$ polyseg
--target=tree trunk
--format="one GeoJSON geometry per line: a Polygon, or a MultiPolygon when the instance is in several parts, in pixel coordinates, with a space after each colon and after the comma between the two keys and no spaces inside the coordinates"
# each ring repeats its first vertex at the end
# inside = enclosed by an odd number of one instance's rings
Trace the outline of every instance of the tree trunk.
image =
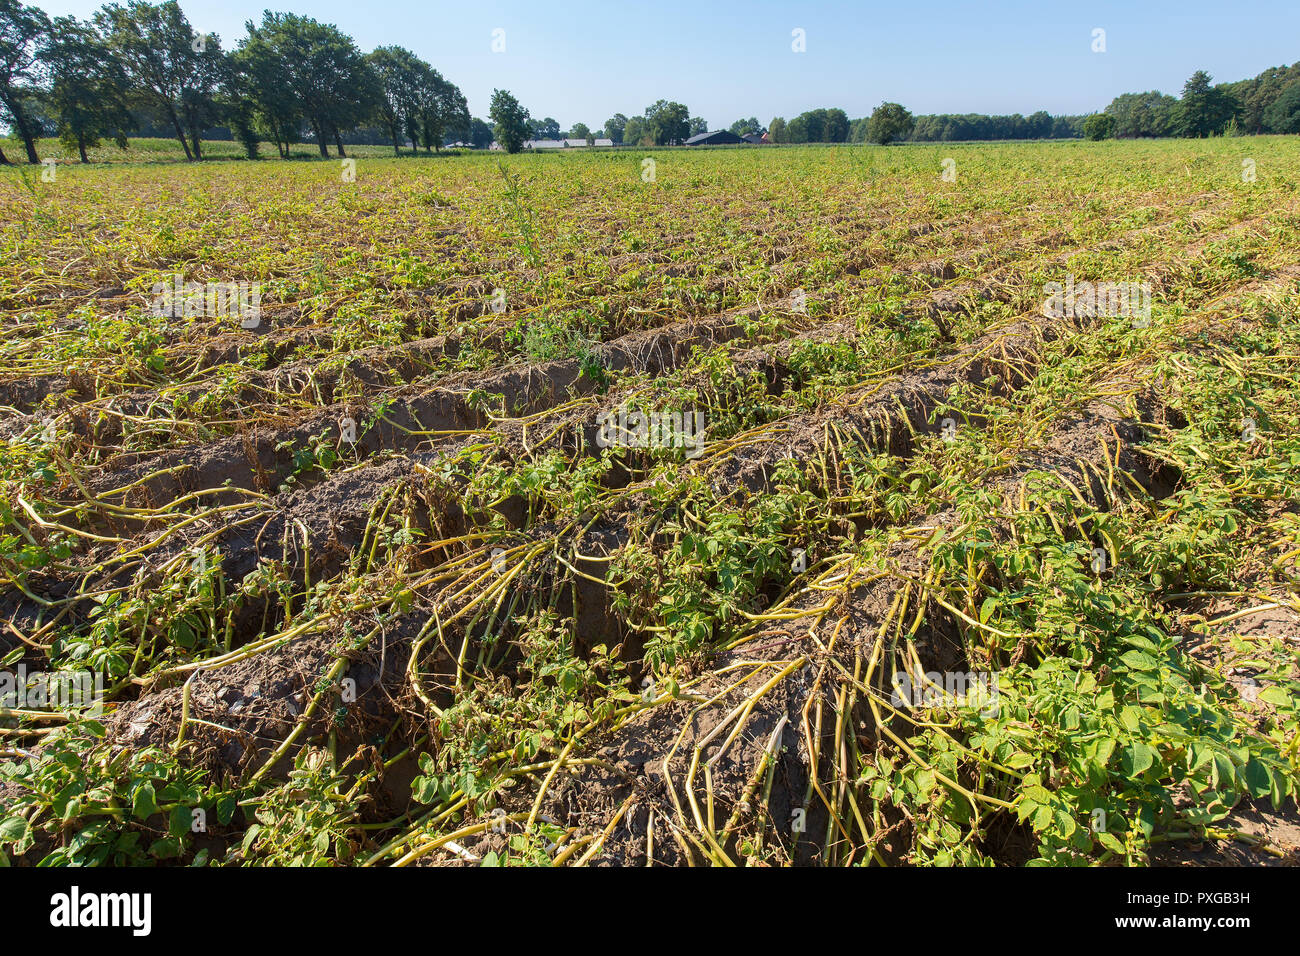
{"type": "Polygon", "coordinates": [[[77,140],[78,142],[78,149],[80,157],[80,160],[83,164],[88,163],[88,159],[86,151],[86,139],[84,135],[78,134],[77,140]]]}
{"type": "Polygon", "coordinates": [[[178,140],[183,148],[187,162],[193,159],[190,148],[179,120],[172,105],[168,102],[168,112],[178,140]]]}
{"type": "Polygon", "coordinates": [[[321,158],[329,158],[328,148],[322,124],[318,122],[313,122],[313,127],[317,140],[319,150],[321,158]]]}
{"type": "Polygon", "coordinates": [[[20,130],[29,163],[34,164],[39,164],[40,160],[35,147],[35,141],[25,123],[20,126],[20,130]]]}
{"type": "Polygon", "coordinates": [[[346,157],[346,155],[341,137],[341,134],[336,128],[335,133],[335,137],[338,154],[339,157],[346,157]]]}
{"type": "Polygon", "coordinates": [[[198,124],[197,119],[192,115],[186,117],[186,123],[195,161],[202,161],[201,142],[202,129],[198,124]]]}
{"type": "Polygon", "coordinates": [[[13,119],[22,140],[27,156],[28,162],[32,164],[40,164],[33,135],[25,113],[17,99],[9,96],[3,96],[3,102],[13,119]]]}
{"type": "Polygon", "coordinates": [[[0,165],[12,165],[5,155],[2,148],[0,148],[0,165]]]}

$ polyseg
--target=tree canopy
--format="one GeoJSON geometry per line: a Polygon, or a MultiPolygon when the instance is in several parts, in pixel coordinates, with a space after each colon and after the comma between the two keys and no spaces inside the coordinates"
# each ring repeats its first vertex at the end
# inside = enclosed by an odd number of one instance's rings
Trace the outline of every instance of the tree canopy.
{"type": "Polygon", "coordinates": [[[901,104],[886,102],[874,109],[867,126],[867,135],[872,142],[882,145],[886,145],[894,141],[904,139],[910,135],[915,124],[912,114],[901,104]]]}
{"type": "Polygon", "coordinates": [[[1206,137],[1222,131],[1233,117],[1239,104],[1230,92],[1211,85],[1212,77],[1203,70],[1197,70],[1185,83],[1182,96],[1174,115],[1175,127],[1181,135],[1189,137],[1206,137]]]}
{"type": "Polygon", "coordinates": [[[111,55],[106,44],[92,26],[73,17],[53,20],[47,54],[51,84],[47,103],[57,121],[59,136],[64,145],[77,151],[82,162],[88,161],[87,148],[99,145],[101,137],[112,135],[121,146],[125,141],[125,133],[134,124],[129,108],[130,87],[121,63],[111,55]]]}
{"type": "Polygon", "coordinates": [[[1113,137],[1116,129],[1116,120],[1114,116],[1107,113],[1096,113],[1085,118],[1082,129],[1085,138],[1091,141],[1099,141],[1113,137]]]}
{"type": "Polygon", "coordinates": [[[494,124],[494,135],[499,145],[509,153],[518,153],[529,136],[529,113],[512,94],[504,90],[494,89],[489,114],[494,124]]]}
{"type": "Polygon", "coordinates": [[[690,136],[690,119],[689,110],[682,104],[661,99],[647,108],[644,114],[645,131],[652,137],[654,144],[659,146],[680,144],[690,136]]]}
{"type": "MultiPolygon", "coordinates": [[[[51,24],[46,14],[37,8],[25,6],[15,0],[0,0],[0,118],[15,128],[22,140],[29,162],[39,162],[35,146],[38,129],[26,103],[27,96],[43,79],[46,72],[46,60],[51,24]]],[[[0,160],[5,159],[0,151],[0,160]]]]}

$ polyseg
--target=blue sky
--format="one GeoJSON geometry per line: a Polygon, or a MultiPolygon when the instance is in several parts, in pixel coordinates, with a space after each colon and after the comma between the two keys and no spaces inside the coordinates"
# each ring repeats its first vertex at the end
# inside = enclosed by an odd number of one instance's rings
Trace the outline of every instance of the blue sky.
{"type": "MultiPolygon", "coordinates": [[[[615,112],[634,115],[659,98],[681,101],[716,128],[752,114],[766,124],[776,114],[789,118],[809,108],[839,106],[855,119],[885,100],[901,102],[914,112],[1083,113],[1103,108],[1118,93],[1156,89],[1177,95],[1186,77],[1199,67],[1222,81],[1251,77],[1266,67],[1300,61],[1300,0],[1090,0],[934,0],[794,3],[771,0],[640,0],[499,2],[415,0],[180,0],[195,29],[218,34],[228,48],[244,33],[243,23],[269,6],[335,23],[367,51],[379,45],[402,44],[430,62],[466,93],[473,114],[484,118],[493,87],[509,88],[535,116],[553,116],[566,128],[579,120],[595,127],[615,112]],[[792,52],[792,30],[805,30],[806,53],[792,52]],[[1093,53],[1093,29],[1105,29],[1106,52],[1093,53]],[[492,30],[505,30],[505,52],[492,52],[492,30]]],[[[89,16],[100,4],[91,0],[46,0],[37,4],[53,15],[89,16]]]]}

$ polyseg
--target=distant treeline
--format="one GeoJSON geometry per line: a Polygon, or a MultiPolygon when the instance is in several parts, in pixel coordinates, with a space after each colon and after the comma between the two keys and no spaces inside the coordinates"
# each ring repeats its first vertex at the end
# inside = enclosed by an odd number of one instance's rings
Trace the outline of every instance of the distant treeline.
{"type": "MultiPolygon", "coordinates": [[[[1043,110],[1026,117],[1020,114],[1004,115],[966,114],[957,115],[945,114],[916,116],[914,129],[906,140],[920,142],[975,140],[1061,139],[1077,138],[1082,135],[1083,116],[1052,116],[1043,110]]],[[[861,142],[867,142],[866,128],[869,120],[858,120],[861,125],[861,142]]]]}
{"type": "MultiPolygon", "coordinates": [[[[897,104],[883,104],[897,113],[903,126],[883,142],[896,141],[935,142],[939,141],[1074,138],[1082,136],[1083,116],[1052,116],[1042,110],[1031,115],[943,114],[914,116],[897,104]]],[[[775,117],[767,128],[760,127],[754,120],[739,120],[731,126],[731,131],[740,135],[746,132],[767,133],[770,143],[862,143],[883,141],[872,135],[872,118],[877,118],[877,130],[881,129],[878,115],[850,120],[844,110],[837,108],[810,110],[788,121],[781,117],[775,117]]]]}
{"type": "Polygon", "coordinates": [[[41,9],[13,0],[0,0],[0,120],[20,138],[29,162],[39,162],[36,140],[54,133],[86,162],[86,150],[108,137],[125,147],[127,134],[156,133],[176,138],[188,159],[201,159],[204,134],[225,128],[256,158],[260,142],[271,142],[286,159],[292,145],[310,138],[324,157],[331,142],[342,157],[345,142],[387,142],[399,153],[402,147],[435,151],[455,137],[490,144],[491,130],[470,116],[464,94],[435,69],[406,49],[387,45],[364,55],[337,27],[294,14],[266,12],[260,24],[246,23],[247,34],[227,53],[218,36],[195,31],[175,0],[155,4],[139,0],[106,4],[87,22],[71,17],[49,18],[41,9]]]}
{"type": "MultiPolygon", "coordinates": [[[[884,103],[871,116],[849,121],[843,110],[836,108],[811,110],[788,122],[776,116],[766,131],[770,141],[778,143],[834,142],[932,142],[1029,139],[1118,138],[1300,133],[1300,62],[1288,67],[1269,68],[1254,78],[1216,85],[1206,71],[1197,71],[1184,83],[1181,98],[1159,92],[1127,93],[1115,98],[1101,113],[1084,116],[1052,116],[1042,110],[1030,115],[943,114],[914,116],[899,104],[884,103]]],[[[756,125],[752,120],[733,123],[732,131],[756,125]]]]}
{"type": "Polygon", "coordinates": [[[1300,62],[1289,67],[1283,66],[1268,69],[1253,78],[1229,83],[1212,84],[1212,76],[1199,70],[1185,83],[1181,99],[1155,91],[1124,94],[1114,99],[1102,113],[1115,121],[1107,125],[1110,135],[1120,138],[1221,135],[1274,133],[1283,134],[1300,133],[1300,62]]]}

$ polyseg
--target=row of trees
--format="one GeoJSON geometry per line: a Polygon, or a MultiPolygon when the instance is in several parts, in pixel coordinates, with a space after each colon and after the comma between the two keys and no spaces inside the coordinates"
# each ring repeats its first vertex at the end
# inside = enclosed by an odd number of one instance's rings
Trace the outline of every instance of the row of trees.
{"type": "Polygon", "coordinates": [[[776,143],[887,143],[897,141],[924,142],[966,140],[1071,138],[1081,136],[1082,117],[1053,116],[1041,111],[1026,117],[1021,115],[993,116],[982,114],[914,116],[899,103],[883,103],[868,117],[850,120],[844,110],[838,108],[816,109],[801,114],[788,122],[782,117],[775,117],[765,130],[756,119],[738,120],[730,127],[732,133],[743,135],[747,132],[768,133],[770,141],[776,143]]]}
{"type": "Polygon", "coordinates": [[[1089,126],[1089,138],[1127,138],[1176,136],[1203,137],[1228,133],[1300,133],[1300,62],[1289,67],[1272,68],[1251,79],[1216,85],[1206,71],[1198,70],[1184,83],[1181,99],[1155,91],[1124,94],[1115,98],[1089,126]]]}
{"type": "MultiPolygon", "coordinates": [[[[776,116],[766,128],[754,117],[736,120],[728,129],[736,135],[767,133],[773,143],[885,143],[897,141],[928,142],[1002,140],[1177,136],[1200,137],[1230,133],[1300,133],[1300,65],[1268,69],[1253,79],[1215,85],[1207,72],[1198,70],[1184,85],[1181,99],[1155,91],[1119,95],[1101,114],[1053,116],[1042,110],[1029,115],[933,114],[914,117],[900,104],[884,103],[869,116],[850,121],[842,108],[811,109],[789,121],[776,116]]],[[[664,145],[669,140],[642,137],[642,127],[633,124],[630,137],[624,130],[629,121],[620,114],[606,124],[606,134],[616,142],[664,145]]],[[[692,126],[691,134],[707,128],[701,123],[698,129],[692,126]]]]}
{"type": "Polygon", "coordinates": [[[754,118],[736,120],[729,129],[737,135],[766,133],[774,143],[851,143],[907,141],[920,142],[1040,139],[1179,136],[1200,137],[1230,133],[1300,133],[1300,62],[1288,67],[1270,68],[1252,79],[1215,85],[1206,71],[1196,71],[1183,86],[1181,99],[1155,91],[1120,95],[1101,114],[1053,116],[1042,110],[1029,115],[935,114],[914,117],[900,104],[884,103],[869,116],[850,121],[843,110],[836,108],[810,110],[789,121],[777,116],[766,129],[754,118]]]}
{"type": "Polygon", "coordinates": [[[1234,102],[1235,108],[1233,119],[1242,133],[1300,133],[1300,61],[1288,67],[1284,66],[1267,69],[1253,78],[1221,85],[1222,92],[1234,102]]]}
{"type": "Polygon", "coordinates": [[[1082,116],[1053,116],[1044,111],[1038,111],[1026,117],[1019,113],[1008,115],[964,114],[957,115],[945,114],[919,116],[908,139],[918,142],[935,142],[977,140],[1015,140],[1076,138],[1081,135],[1082,116]]]}
{"type": "Polygon", "coordinates": [[[1231,133],[1300,133],[1300,62],[1288,67],[1270,68],[1252,79],[1215,85],[1207,72],[1198,70],[1184,85],[1181,98],[1154,91],[1122,94],[1100,113],[1089,116],[1053,116],[1042,110],[1029,115],[943,114],[913,116],[899,104],[884,103],[871,116],[848,121],[842,109],[820,109],[807,112],[788,122],[776,116],[765,131],[756,119],[738,120],[729,127],[733,133],[766,132],[773,143],[827,142],[874,143],[1041,139],[1180,136],[1201,137],[1231,133]]]}
{"type": "Polygon", "coordinates": [[[808,110],[787,122],[781,117],[774,118],[769,127],[769,138],[773,143],[841,143],[848,142],[851,124],[844,110],[837,108],[808,110]]]}
{"type": "MultiPolygon", "coordinates": [[[[706,121],[698,117],[692,117],[688,108],[681,103],[661,99],[647,107],[643,114],[630,117],[618,112],[606,121],[600,133],[617,145],[667,146],[680,144],[691,136],[709,130],[706,121]]],[[[559,122],[549,117],[539,120],[534,118],[508,90],[494,90],[490,111],[496,142],[508,152],[518,152],[529,139],[558,139],[562,136],[559,122]]],[[[593,142],[598,134],[584,123],[577,123],[569,130],[568,137],[593,142]]]]}
{"type": "MultiPolygon", "coordinates": [[[[754,117],[738,119],[728,127],[734,135],[766,134],[773,143],[887,143],[897,141],[927,142],[1088,138],[1178,136],[1201,137],[1226,133],[1300,133],[1300,63],[1289,67],[1271,68],[1253,79],[1215,86],[1206,72],[1198,70],[1185,84],[1180,98],[1154,92],[1122,94],[1100,114],[1053,116],[1042,110],[1029,115],[935,114],[914,116],[898,103],[884,103],[869,116],[850,121],[844,109],[827,108],[808,111],[788,121],[776,116],[766,128],[754,117]]],[[[644,117],[628,118],[619,113],[607,122],[604,133],[616,143],[671,144],[685,138],[676,127],[660,126],[652,130],[644,117]]],[[[680,117],[687,117],[685,106],[661,102],[647,111],[647,116],[657,115],[663,105],[680,109],[680,117]]],[[[708,129],[702,120],[690,119],[686,136],[708,129]]]]}
{"type": "Polygon", "coordinates": [[[708,131],[708,124],[703,118],[691,116],[688,108],[681,103],[661,99],[645,109],[643,114],[630,117],[617,113],[605,122],[604,134],[616,144],[659,146],[680,144],[693,135],[708,131]]]}
{"type": "Polygon", "coordinates": [[[463,93],[431,66],[401,46],[385,46],[363,55],[352,39],[333,26],[296,14],[265,12],[261,24],[246,23],[247,34],[231,52],[223,51],[219,36],[196,32],[174,0],[154,4],[143,0],[106,4],[87,22],[71,17],[50,18],[41,10],[14,0],[0,0],[0,119],[21,138],[29,162],[38,162],[36,140],[52,131],[85,162],[87,149],[107,136],[122,145],[144,118],[167,128],[182,146],[187,159],[201,160],[203,131],[224,123],[255,158],[260,140],[272,142],[286,159],[292,145],[310,135],[324,157],[331,141],[344,156],[344,136],[368,125],[382,129],[394,148],[438,150],[450,135],[491,139],[486,124],[471,118],[463,93]]]}

